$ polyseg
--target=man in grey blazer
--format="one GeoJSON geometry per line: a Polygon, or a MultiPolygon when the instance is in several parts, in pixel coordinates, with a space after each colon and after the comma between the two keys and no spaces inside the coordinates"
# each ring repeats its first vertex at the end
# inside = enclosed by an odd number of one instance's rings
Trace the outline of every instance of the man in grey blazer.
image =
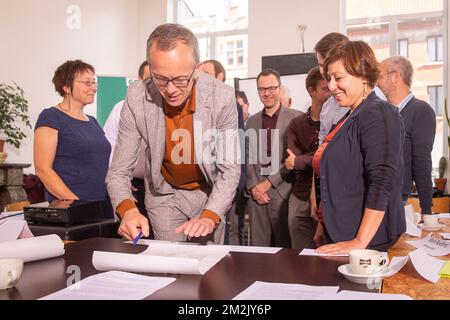
{"type": "Polygon", "coordinates": [[[247,181],[246,186],[250,196],[248,207],[250,222],[251,244],[257,246],[272,246],[291,247],[287,218],[288,210],[288,200],[293,186],[292,182],[283,181],[280,170],[284,170],[284,162],[287,156],[287,129],[291,120],[302,113],[298,110],[282,107],[280,100],[280,88],[281,82],[279,73],[272,69],[266,69],[259,74],[257,78],[258,93],[264,106],[263,110],[250,117],[247,123],[246,130],[247,181]]]}
{"type": "Polygon", "coordinates": [[[118,233],[129,239],[135,239],[141,231],[145,237],[149,234],[148,220],[140,214],[134,204],[130,190],[131,175],[138,158],[139,147],[142,139],[147,146],[144,177],[146,190],[145,203],[154,236],[157,240],[184,241],[194,238],[201,241],[210,239],[223,244],[224,216],[230,207],[240,178],[240,155],[237,134],[238,124],[234,89],[197,70],[200,62],[198,42],[194,34],[183,26],[172,24],[165,24],[156,28],[147,41],[147,58],[152,70],[152,77],[129,88],[121,114],[117,144],[107,178],[108,191],[116,212],[122,219],[118,233]]]}

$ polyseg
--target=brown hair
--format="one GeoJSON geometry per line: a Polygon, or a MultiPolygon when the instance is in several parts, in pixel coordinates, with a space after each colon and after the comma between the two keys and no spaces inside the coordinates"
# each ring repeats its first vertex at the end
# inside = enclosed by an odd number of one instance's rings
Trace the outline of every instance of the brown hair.
{"type": "Polygon", "coordinates": [[[211,63],[213,66],[216,79],[217,77],[220,73],[223,73],[224,77],[223,82],[227,81],[226,80],[226,72],[223,66],[219,61],[211,59],[212,60],[207,60],[202,62],[202,64],[204,64],[211,63]]]}
{"type": "Polygon", "coordinates": [[[147,60],[151,66],[150,54],[150,50],[153,44],[157,45],[157,49],[164,51],[169,51],[175,48],[180,41],[185,44],[192,49],[193,53],[193,57],[196,65],[200,62],[200,57],[198,41],[196,37],[192,32],[192,31],[181,25],[177,24],[164,24],[159,26],[152,32],[147,41],[147,60]]]}
{"type": "Polygon", "coordinates": [[[317,66],[309,70],[305,82],[307,91],[309,87],[316,89],[316,88],[318,84],[321,80],[325,80],[321,73],[320,72],[320,68],[317,66]]]}
{"type": "Polygon", "coordinates": [[[90,71],[95,73],[95,68],[91,65],[84,62],[80,60],[70,60],[65,62],[65,63],[58,67],[54,74],[52,81],[55,87],[55,89],[62,98],[67,94],[64,90],[65,86],[69,87],[72,92],[73,88],[73,84],[75,77],[79,74],[83,72],[90,71]]]}
{"type": "Polygon", "coordinates": [[[319,53],[325,60],[325,58],[332,50],[336,46],[346,42],[350,40],[344,35],[340,33],[334,32],[326,35],[321,39],[319,41],[316,45],[314,49],[316,53],[319,53]]]}
{"type": "Polygon", "coordinates": [[[356,77],[366,78],[370,87],[373,88],[377,81],[379,75],[378,64],[375,54],[369,45],[362,41],[349,41],[336,47],[329,53],[324,62],[324,75],[328,82],[330,78],[328,74],[328,68],[331,63],[338,61],[342,61],[344,67],[348,73],[356,77]]]}
{"type": "Polygon", "coordinates": [[[144,61],[140,66],[139,68],[138,75],[140,79],[143,79],[145,68],[146,66],[150,66],[149,65],[147,61],[144,61]]]}
{"type": "Polygon", "coordinates": [[[270,68],[265,68],[257,77],[257,82],[259,81],[260,77],[265,76],[274,75],[276,78],[279,85],[281,85],[281,79],[280,74],[279,72],[275,70],[270,68]]]}

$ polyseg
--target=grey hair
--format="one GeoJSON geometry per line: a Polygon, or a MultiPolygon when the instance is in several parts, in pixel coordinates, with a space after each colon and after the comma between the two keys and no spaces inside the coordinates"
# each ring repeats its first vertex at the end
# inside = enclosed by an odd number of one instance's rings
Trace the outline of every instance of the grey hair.
{"type": "Polygon", "coordinates": [[[159,26],[152,32],[147,41],[147,51],[146,53],[148,62],[151,66],[150,53],[150,49],[153,44],[157,45],[158,50],[167,51],[174,49],[179,42],[182,42],[191,48],[193,52],[193,57],[197,65],[200,61],[200,57],[198,41],[196,37],[192,31],[181,25],[177,24],[163,24],[159,26]]]}
{"type": "Polygon", "coordinates": [[[400,56],[396,56],[388,58],[382,62],[387,62],[387,72],[398,72],[403,80],[403,81],[407,86],[411,87],[412,85],[414,70],[412,65],[410,61],[404,57],[400,56]]]}
{"type": "Polygon", "coordinates": [[[289,99],[290,98],[292,98],[290,90],[287,86],[283,85],[281,85],[281,90],[285,91],[284,92],[285,97],[289,99]]]}

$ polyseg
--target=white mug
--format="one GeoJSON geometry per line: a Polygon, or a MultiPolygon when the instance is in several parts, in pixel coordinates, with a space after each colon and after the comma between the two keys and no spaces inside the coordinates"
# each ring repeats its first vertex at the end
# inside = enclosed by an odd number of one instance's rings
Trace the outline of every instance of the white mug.
{"type": "Polygon", "coordinates": [[[15,286],[19,280],[22,273],[24,260],[19,259],[0,259],[0,290],[8,289],[15,286]]]}
{"type": "Polygon", "coordinates": [[[350,251],[349,255],[350,261],[350,265],[352,270],[355,274],[364,275],[370,275],[382,271],[388,267],[389,258],[381,256],[381,253],[375,250],[363,249],[359,249],[350,251]]]}
{"type": "Polygon", "coordinates": [[[438,220],[438,215],[432,214],[423,214],[422,216],[424,223],[425,226],[434,226],[438,225],[439,221],[438,220]]]}

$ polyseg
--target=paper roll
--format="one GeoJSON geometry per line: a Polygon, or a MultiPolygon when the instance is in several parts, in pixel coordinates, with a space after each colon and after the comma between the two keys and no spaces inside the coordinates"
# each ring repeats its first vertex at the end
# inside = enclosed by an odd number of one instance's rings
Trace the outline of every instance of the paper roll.
{"type": "Polygon", "coordinates": [[[64,245],[61,239],[55,234],[50,235],[4,242],[0,243],[0,259],[13,258],[18,258],[24,260],[24,262],[28,262],[46,259],[61,256],[65,253],[64,245]]]}

